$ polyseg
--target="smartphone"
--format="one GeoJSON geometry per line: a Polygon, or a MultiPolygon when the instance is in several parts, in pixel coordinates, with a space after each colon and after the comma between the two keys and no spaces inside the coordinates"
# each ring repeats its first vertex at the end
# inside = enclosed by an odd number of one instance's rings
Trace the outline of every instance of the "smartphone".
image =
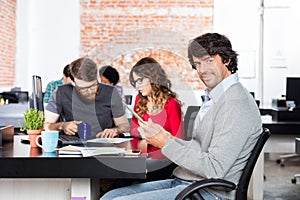
{"type": "Polygon", "coordinates": [[[141,151],[137,149],[138,150],[130,150],[126,151],[124,155],[127,156],[139,156],[141,153],[141,151]]]}
{"type": "Polygon", "coordinates": [[[131,108],[131,107],[124,102],[123,103],[130,112],[138,119],[141,123],[146,124],[146,122],[132,109],[131,108]]]}

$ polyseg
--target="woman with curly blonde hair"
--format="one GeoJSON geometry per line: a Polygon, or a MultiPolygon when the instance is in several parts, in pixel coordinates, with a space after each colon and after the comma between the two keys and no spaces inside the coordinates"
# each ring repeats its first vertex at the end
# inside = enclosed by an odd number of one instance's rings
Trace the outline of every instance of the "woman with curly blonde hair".
{"type": "MultiPolygon", "coordinates": [[[[139,91],[135,101],[134,110],[144,121],[148,121],[149,117],[154,122],[160,124],[163,128],[174,136],[183,138],[183,126],[182,119],[181,104],[177,97],[176,93],[171,90],[171,83],[162,67],[156,60],[151,57],[144,57],[135,64],[132,69],[129,77],[131,85],[139,91]]],[[[146,141],[142,139],[134,139],[132,142],[133,148],[141,149],[143,152],[152,153],[152,157],[160,155],[160,149],[146,143],[146,141]]],[[[138,128],[139,126],[138,119],[133,116],[131,124],[131,134],[134,136],[139,136],[138,128]]]]}

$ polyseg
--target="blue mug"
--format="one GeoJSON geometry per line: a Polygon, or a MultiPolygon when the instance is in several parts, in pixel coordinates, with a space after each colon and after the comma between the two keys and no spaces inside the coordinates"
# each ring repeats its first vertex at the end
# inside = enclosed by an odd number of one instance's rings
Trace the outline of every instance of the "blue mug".
{"type": "Polygon", "coordinates": [[[37,146],[41,147],[44,151],[45,152],[52,152],[56,151],[57,146],[58,142],[59,131],[42,131],[41,135],[40,135],[36,138],[36,142],[37,146]],[[42,146],[38,141],[41,136],[42,142],[42,146]]]}
{"type": "Polygon", "coordinates": [[[91,138],[91,124],[87,123],[81,123],[77,125],[78,127],[77,126],[78,130],[78,134],[80,138],[80,139],[85,140],[87,140],[91,138]]]}

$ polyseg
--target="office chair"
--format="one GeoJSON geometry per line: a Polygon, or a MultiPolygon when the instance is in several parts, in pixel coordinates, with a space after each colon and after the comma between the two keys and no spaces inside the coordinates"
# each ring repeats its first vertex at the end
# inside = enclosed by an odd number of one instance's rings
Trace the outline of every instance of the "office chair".
{"type": "Polygon", "coordinates": [[[224,188],[224,190],[228,191],[232,190],[236,190],[236,192],[235,199],[239,200],[243,199],[247,199],[247,193],[250,180],[251,176],[257,160],[264,146],[264,145],[270,136],[270,132],[267,128],[263,128],[263,131],[260,137],[257,141],[248,160],[246,165],[237,185],[234,183],[226,180],[220,179],[208,179],[200,181],[198,181],[192,184],[187,187],[177,195],[176,200],[200,200],[204,199],[200,196],[199,190],[207,187],[213,187],[224,188]]]}
{"type": "Polygon", "coordinates": [[[294,178],[291,179],[291,183],[296,184],[297,182],[297,178],[300,178],[300,174],[294,174],[294,178]]]}
{"type": "Polygon", "coordinates": [[[285,165],[285,161],[287,160],[294,159],[298,158],[299,160],[300,156],[297,154],[285,154],[287,155],[282,155],[278,157],[280,158],[275,161],[282,167],[286,166],[285,165]]]}
{"type": "MultiPolygon", "coordinates": [[[[296,138],[295,141],[295,148],[296,150],[295,151],[298,156],[300,156],[300,138],[296,138]]],[[[297,178],[300,178],[300,174],[295,174],[293,178],[291,180],[292,183],[295,184],[296,184],[297,180],[297,178]]]]}
{"type": "Polygon", "coordinates": [[[192,137],[192,133],[194,125],[194,121],[196,117],[198,112],[199,112],[200,106],[188,106],[188,107],[185,114],[184,119],[184,140],[190,140],[192,137]]]}
{"type": "Polygon", "coordinates": [[[294,153],[290,154],[287,154],[279,156],[279,159],[276,160],[277,163],[280,164],[281,167],[284,167],[285,165],[285,161],[288,160],[292,159],[296,159],[300,160],[300,154],[294,153]]]}

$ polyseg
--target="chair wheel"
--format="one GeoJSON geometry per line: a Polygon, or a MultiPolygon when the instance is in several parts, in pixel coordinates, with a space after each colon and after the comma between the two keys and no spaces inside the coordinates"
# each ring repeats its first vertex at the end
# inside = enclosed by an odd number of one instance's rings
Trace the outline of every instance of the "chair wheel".
{"type": "Polygon", "coordinates": [[[276,161],[277,164],[280,164],[281,162],[280,158],[279,160],[278,158],[276,161]]]}
{"type": "Polygon", "coordinates": [[[283,159],[278,159],[277,158],[276,163],[280,165],[280,167],[284,167],[285,166],[284,161],[283,159]]]}
{"type": "Polygon", "coordinates": [[[297,181],[296,178],[292,178],[294,179],[291,179],[291,183],[296,184],[297,181]]]}

